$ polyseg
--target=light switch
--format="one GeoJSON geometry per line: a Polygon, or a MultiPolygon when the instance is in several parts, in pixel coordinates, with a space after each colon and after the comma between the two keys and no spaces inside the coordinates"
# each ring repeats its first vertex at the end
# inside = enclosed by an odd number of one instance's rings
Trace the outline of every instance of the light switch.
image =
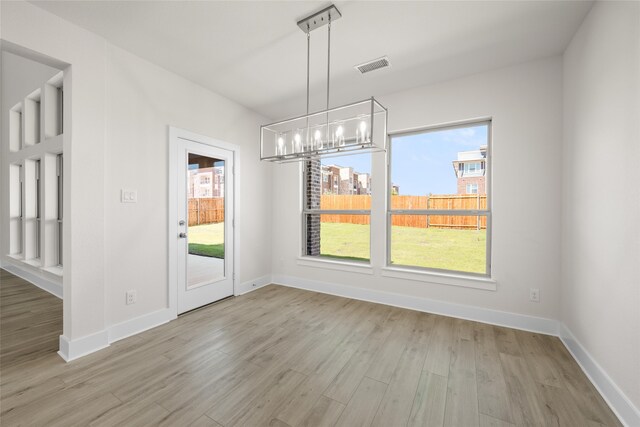
{"type": "Polygon", "coordinates": [[[128,190],[122,189],[121,192],[121,202],[124,203],[136,203],[137,201],[137,191],[135,190],[128,190]]]}

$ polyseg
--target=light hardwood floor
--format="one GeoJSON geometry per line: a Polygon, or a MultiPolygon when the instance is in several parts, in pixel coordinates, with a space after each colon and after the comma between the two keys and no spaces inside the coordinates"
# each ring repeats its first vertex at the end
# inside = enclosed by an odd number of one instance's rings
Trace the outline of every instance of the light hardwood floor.
{"type": "Polygon", "coordinates": [[[62,300],[39,288],[5,271],[0,269],[0,368],[0,374],[14,365],[18,365],[25,361],[31,360],[43,355],[49,355],[57,352],[59,344],[59,337],[62,333],[63,323],[63,317],[62,300]]]}
{"type": "MultiPolygon", "coordinates": [[[[229,299],[190,313],[170,323],[116,343],[104,350],[66,364],[54,352],[29,352],[33,332],[26,334],[25,355],[19,355],[11,337],[12,349],[4,353],[0,370],[0,425],[74,425],[279,426],[466,426],[555,425],[580,426],[621,425],[557,338],[306,291],[271,285],[240,297],[229,299]]],[[[20,322],[4,310],[27,313],[32,302],[27,291],[23,302],[4,287],[15,288],[20,280],[2,273],[2,340],[20,333],[20,322]]]]}

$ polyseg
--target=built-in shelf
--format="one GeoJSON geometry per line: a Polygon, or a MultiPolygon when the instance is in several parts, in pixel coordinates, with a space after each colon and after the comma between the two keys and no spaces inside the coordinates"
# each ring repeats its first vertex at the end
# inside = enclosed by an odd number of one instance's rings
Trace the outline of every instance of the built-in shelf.
{"type": "Polygon", "coordinates": [[[3,161],[3,167],[9,168],[9,242],[7,255],[10,259],[56,276],[62,276],[63,268],[61,264],[62,260],[61,210],[59,206],[62,202],[62,166],[64,107],[64,72],[60,72],[27,95],[18,103],[9,109],[9,154],[3,161]]]}
{"type": "Polygon", "coordinates": [[[10,109],[9,114],[9,126],[10,130],[9,141],[9,147],[10,151],[14,152],[20,150],[22,146],[22,110],[23,112],[22,102],[10,109]]]}
{"type": "Polygon", "coordinates": [[[49,80],[43,87],[43,120],[44,138],[47,139],[63,134],[63,84],[62,73],[49,80]]]}
{"type": "Polygon", "coordinates": [[[41,142],[41,136],[40,132],[41,126],[41,89],[37,89],[24,99],[23,127],[24,143],[25,146],[33,145],[41,142]]]}

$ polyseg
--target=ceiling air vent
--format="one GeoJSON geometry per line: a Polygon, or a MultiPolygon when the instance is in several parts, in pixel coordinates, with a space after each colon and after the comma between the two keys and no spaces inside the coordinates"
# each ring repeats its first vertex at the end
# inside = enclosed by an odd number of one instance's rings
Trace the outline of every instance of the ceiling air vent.
{"type": "Polygon", "coordinates": [[[390,66],[390,62],[389,61],[387,56],[369,61],[362,64],[356,65],[355,68],[362,74],[364,74],[378,69],[383,68],[390,66]]]}

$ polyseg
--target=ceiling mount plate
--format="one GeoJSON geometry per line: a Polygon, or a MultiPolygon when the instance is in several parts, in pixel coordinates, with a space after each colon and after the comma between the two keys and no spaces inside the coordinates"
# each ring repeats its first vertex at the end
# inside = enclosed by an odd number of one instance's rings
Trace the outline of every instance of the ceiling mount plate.
{"type": "Polygon", "coordinates": [[[312,31],[317,28],[321,27],[329,23],[329,20],[334,21],[338,19],[342,16],[340,12],[334,4],[329,6],[297,22],[297,24],[302,31],[306,33],[312,31]]]}

